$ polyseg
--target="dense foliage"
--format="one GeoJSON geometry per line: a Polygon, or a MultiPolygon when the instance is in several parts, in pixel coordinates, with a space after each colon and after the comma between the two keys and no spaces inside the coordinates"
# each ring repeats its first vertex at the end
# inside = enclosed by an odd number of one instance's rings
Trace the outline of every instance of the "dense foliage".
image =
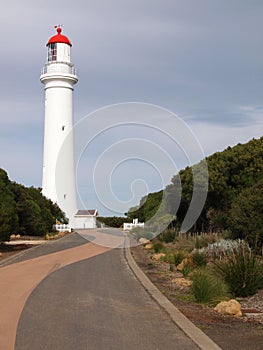
{"type": "Polygon", "coordinates": [[[106,226],[116,228],[120,228],[122,227],[124,222],[130,222],[132,221],[124,217],[118,217],[114,216],[112,217],[97,217],[97,224],[100,225],[102,224],[106,226]]]}
{"type": "MultiPolygon", "coordinates": [[[[211,232],[227,230],[232,238],[244,238],[254,245],[260,247],[263,242],[263,193],[262,189],[263,183],[263,136],[259,139],[253,139],[249,142],[245,144],[239,144],[233,147],[229,147],[222,152],[218,152],[206,158],[209,175],[209,181],[207,197],[203,210],[192,229],[196,232],[202,232],[207,231],[211,232]]],[[[193,192],[193,168],[199,166],[201,162],[193,167],[187,167],[172,178],[172,183],[166,187],[167,196],[165,206],[168,213],[176,215],[176,220],[172,223],[179,228],[184,219],[190,204],[193,192]],[[180,204],[177,211],[177,203],[179,197],[180,199],[180,204]]],[[[150,194],[133,213],[134,216],[139,217],[141,221],[148,219],[150,215],[158,210],[161,201],[162,191],[150,194]]]]}
{"type": "Polygon", "coordinates": [[[128,212],[124,214],[129,218],[131,219],[138,218],[140,222],[144,222],[148,220],[152,217],[153,217],[159,208],[163,197],[163,191],[158,191],[160,192],[151,193],[141,199],[140,204],[138,207],[134,207],[130,208],[128,212]]]}
{"type": "Polygon", "coordinates": [[[28,188],[22,185],[10,181],[6,172],[2,169],[0,169],[0,199],[1,197],[0,206],[0,241],[8,240],[11,234],[30,235],[35,235],[40,236],[52,230],[52,225],[58,220],[63,223],[66,222],[66,218],[57,205],[43,196],[41,193],[41,189],[37,189],[32,187],[28,188]]]}

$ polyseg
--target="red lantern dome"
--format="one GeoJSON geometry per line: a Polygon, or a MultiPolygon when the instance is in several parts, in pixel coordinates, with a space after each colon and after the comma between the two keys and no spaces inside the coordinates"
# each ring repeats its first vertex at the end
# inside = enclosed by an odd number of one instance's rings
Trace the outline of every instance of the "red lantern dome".
{"type": "Polygon", "coordinates": [[[47,44],[47,46],[52,43],[64,43],[69,45],[72,46],[72,45],[69,39],[65,36],[61,34],[62,30],[61,27],[57,27],[57,35],[52,36],[49,40],[47,44]]]}

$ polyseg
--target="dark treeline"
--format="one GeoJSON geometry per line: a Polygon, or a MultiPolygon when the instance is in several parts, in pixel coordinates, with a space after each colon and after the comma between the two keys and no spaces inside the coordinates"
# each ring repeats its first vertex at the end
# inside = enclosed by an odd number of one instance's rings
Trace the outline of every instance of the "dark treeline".
{"type": "Polygon", "coordinates": [[[22,185],[16,183],[9,180],[7,173],[2,169],[0,169],[0,241],[4,241],[9,240],[11,234],[41,236],[52,230],[52,227],[58,219],[62,224],[67,222],[64,214],[56,204],[44,197],[41,193],[41,189],[32,187],[28,188],[22,185]]]}
{"type": "Polygon", "coordinates": [[[109,227],[118,228],[122,227],[124,222],[132,222],[132,220],[125,217],[117,217],[115,216],[111,217],[97,217],[97,226],[104,225],[109,227]]]}
{"type": "MultiPolygon", "coordinates": [[[[191,230],[196,232],[213,231],[224,231],[229,234],[229,238],[245,238],[253,247],[260,247],[263,243],[263,136],[259,139],[253,139],[249,142],[245,144],[239,144],[233,147],[229,147],[224,151],[215,153],[205,159],[208,168],[209,176],[209,183],[207,196],[205,204],[201,214],[191,230]]],[[[179,228],[187,212],[192,198],[193,188],[193,168],[194,166],[197,171],[203,161],[198,164],[191,167],[187,167],[172,178],[171,184],[166,187],[165,208],[166,212],[177,216],[171,225],[179,228]],[[178,209],[175,213],[173,209],[178,199],[178,185],[181,181],[182,190],[180,204],[178,209]]],[[[147,198],[142,198],[139,208],[131,208],[127,214],[129,218],[137,217],[142,221],[148,220],[157,210],[163,198],[163,191],[149,194],[147,198]]]]}

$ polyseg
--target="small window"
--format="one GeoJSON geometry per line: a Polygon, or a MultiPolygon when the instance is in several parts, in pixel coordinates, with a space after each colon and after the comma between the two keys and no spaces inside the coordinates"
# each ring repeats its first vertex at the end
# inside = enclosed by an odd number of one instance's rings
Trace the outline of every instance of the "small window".
{"type": "Polygon", "coordinates": [[[63,124],[62,129],[63,132],[65,130],[65,126],[63,124]]]}
{"type": "Polygon", "coordinates": [[[64,194],[64,198],[65,200],[67,195],[65,194],[64,194]]]}
{"type": "Polygon", "coordinates": [[[57,43],[51,43],[50,45],[49,43],[48,50],[48,62],[55,61],[57,60],[57,43]]]}

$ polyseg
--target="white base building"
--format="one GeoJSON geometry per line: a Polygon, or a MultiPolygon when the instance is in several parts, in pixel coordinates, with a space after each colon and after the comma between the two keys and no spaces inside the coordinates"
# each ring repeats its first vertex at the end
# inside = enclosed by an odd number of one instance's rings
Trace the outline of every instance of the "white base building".
{"type": "Polygon", "coordinates": [[[96,219],[98,215],[98,211],[96,210],[78,210],[74,217],[75,219],[75,229],[92,229],[97,227],[96,220],[96,219]]]}

